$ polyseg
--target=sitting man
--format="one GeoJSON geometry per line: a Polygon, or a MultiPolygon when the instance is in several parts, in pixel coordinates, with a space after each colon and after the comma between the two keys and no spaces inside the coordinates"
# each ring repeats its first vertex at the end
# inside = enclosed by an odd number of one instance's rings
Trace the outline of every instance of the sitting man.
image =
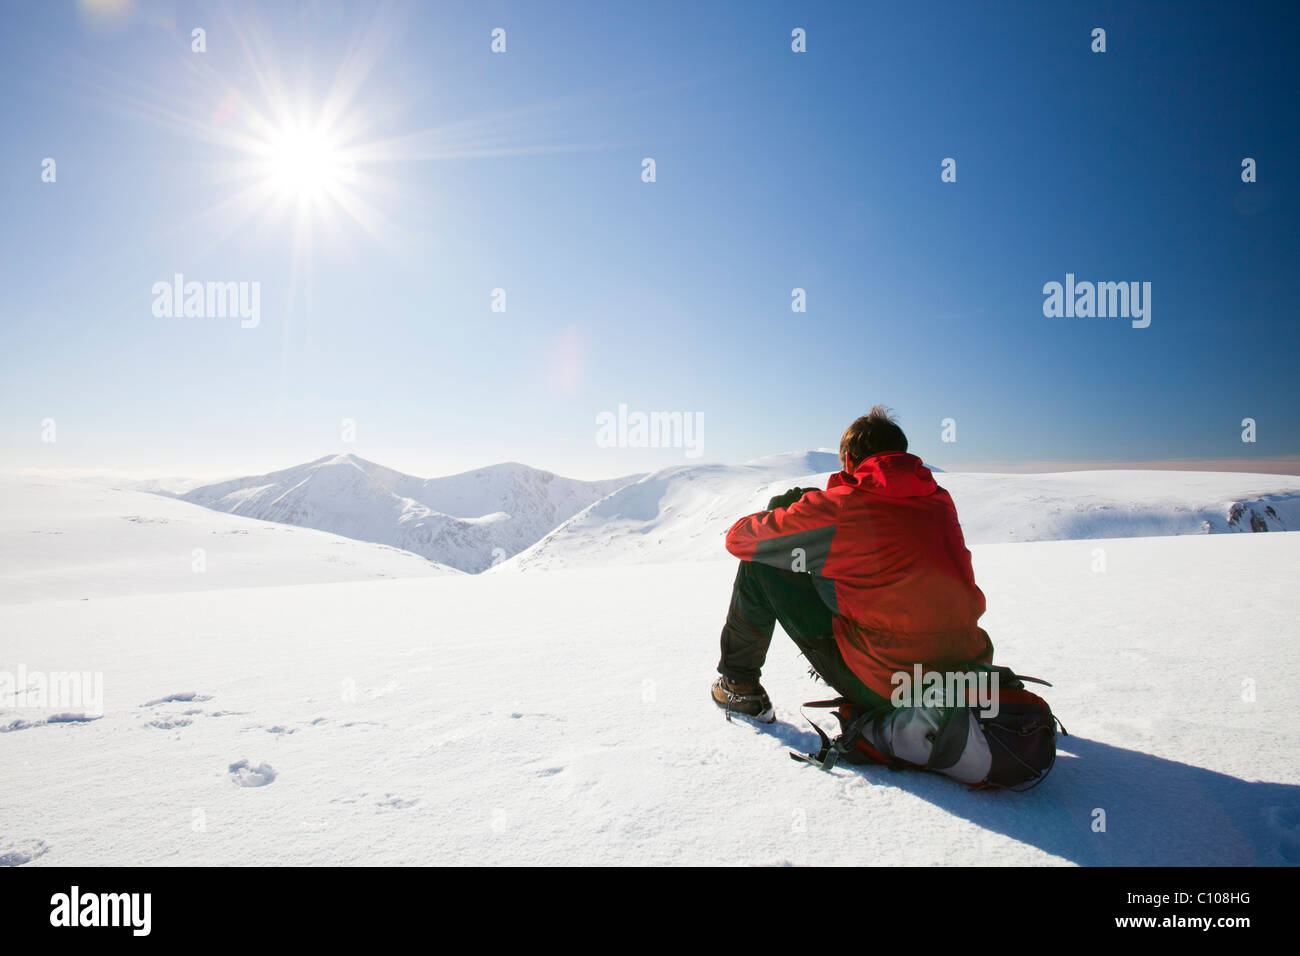
{"type": "Polygon", "coordinates": [[[721,657],[711,695],[720,708],[766,722],[775,721],[773,706],[759,679],[777,621],[794,641],[818,675],[850,703],[864,712],[890,709],[894,675],[920,665],[924,670],[946,671],[991,666],[993,649],[987,634],[977,623],[985,608],[952,499],[909,448],[904,433],[885,408],[877,406],[846,429],[839,448],[842,471],[831,476],[825,490],[794,489],[770,501],[768,509],[741,519],[727,532],[727,551],[741,559],[721,640],[721,657]]]}

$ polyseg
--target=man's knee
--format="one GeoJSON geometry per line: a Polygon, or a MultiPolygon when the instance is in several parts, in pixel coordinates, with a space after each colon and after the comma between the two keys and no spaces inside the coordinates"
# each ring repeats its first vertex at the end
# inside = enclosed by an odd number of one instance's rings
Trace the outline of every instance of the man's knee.
{"type": "Polygon", "coordinates": [[[798,642],[830,640],[832,636],[832,614],[818,593],[811,574],[804,572],[795,572],[751,561],[742,561],[737,578],[737,588],[752,600],[759,600],[770,609],[789,636],[798,642]]]}
{"type": "Polygon", "coordinates": [[[737,578],[765,589],[779,589],[785,592],[811,590],[811,576],[806,573],[796,572],[751,560],[740,560],[737,578]]]}

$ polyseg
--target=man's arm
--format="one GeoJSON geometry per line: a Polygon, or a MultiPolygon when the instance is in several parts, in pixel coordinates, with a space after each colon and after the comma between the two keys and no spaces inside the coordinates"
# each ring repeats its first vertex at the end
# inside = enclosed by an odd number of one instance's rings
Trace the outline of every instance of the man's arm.
{"type": "Polygon", "coordinates": [[[789,490],[782,494],[773,497],[769,500],[766,510],[771,511],[780,508],[788,508],[797,501],[805,494],[819,490],[815,488],[800,488],[796,487],[789,490]]]}
{"type": "Polygon", "coordinates": [[[805,489],[799,498],[787,507],[781,507],[747,516],[737,521],[727,533],[726,549],[737,558],[759,562],[786,570],[818,572],[826,560],[835,532],[839,509],[839,498],[819,490],[805,489]]]}

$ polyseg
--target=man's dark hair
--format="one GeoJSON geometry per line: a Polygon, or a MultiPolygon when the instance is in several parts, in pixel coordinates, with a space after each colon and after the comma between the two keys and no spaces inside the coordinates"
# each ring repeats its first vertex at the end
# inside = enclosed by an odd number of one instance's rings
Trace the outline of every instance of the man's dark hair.
{"type": "Polygon", "coordinates": [[[908,448],[907,438],[888,409],[882,405],[875,405],[866,416],[858,418],[847,428],[841,440],[840,455],[842,466],[846,466],[846,457],[856,465],[872,455],[893,451],[906,452],[908,448]]]}

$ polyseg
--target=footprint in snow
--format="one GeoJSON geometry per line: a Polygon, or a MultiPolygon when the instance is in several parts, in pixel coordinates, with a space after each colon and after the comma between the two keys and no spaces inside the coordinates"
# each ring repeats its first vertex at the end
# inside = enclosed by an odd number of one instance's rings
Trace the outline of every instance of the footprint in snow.
{"type": "Polygon", "coordinates": [[[4,725],[0,725],[0,733],[4,733],[34,728],[51,724],[72,724],[87,723],[102,719],[97,715],[89,715],[82,713],[62,713],[52,715],[46,718],[30,721],[19,719],[15,719],[4,725]]]}
{"type": "Polygon", "coordinates": [[[236,785],[242,788],[261,787],[271,784],[276,778],[276,771],[268,764],[263,763],[254,766],[246,759],[231,764],[228,769],[230,778],[236,785]]]}
{"type": "Polygon", "coordinates": [[[177,729],[188,726],[193,722],[189,718],[183,717],[178,717],[171,719],[156,719],[148,722],[145,726],[157,729],[166,730],[177,729]]]}
{"type": "Polygon", "coordinates": [[[7,842],[0,844],[0,866],[21,866],[45,854],[50,850],[50,846],[45,841],[37,839],[7,842]]]}
{"type": "Polygon", "coordinates": [[[179,702],[194,703],[207,701],[212,699],[211,695],[205,695],[191,691],[187,692],[178,692],[153,700],[147,702],[141,706],[150,707],[157,706],[162,704],[179,702]]]}

